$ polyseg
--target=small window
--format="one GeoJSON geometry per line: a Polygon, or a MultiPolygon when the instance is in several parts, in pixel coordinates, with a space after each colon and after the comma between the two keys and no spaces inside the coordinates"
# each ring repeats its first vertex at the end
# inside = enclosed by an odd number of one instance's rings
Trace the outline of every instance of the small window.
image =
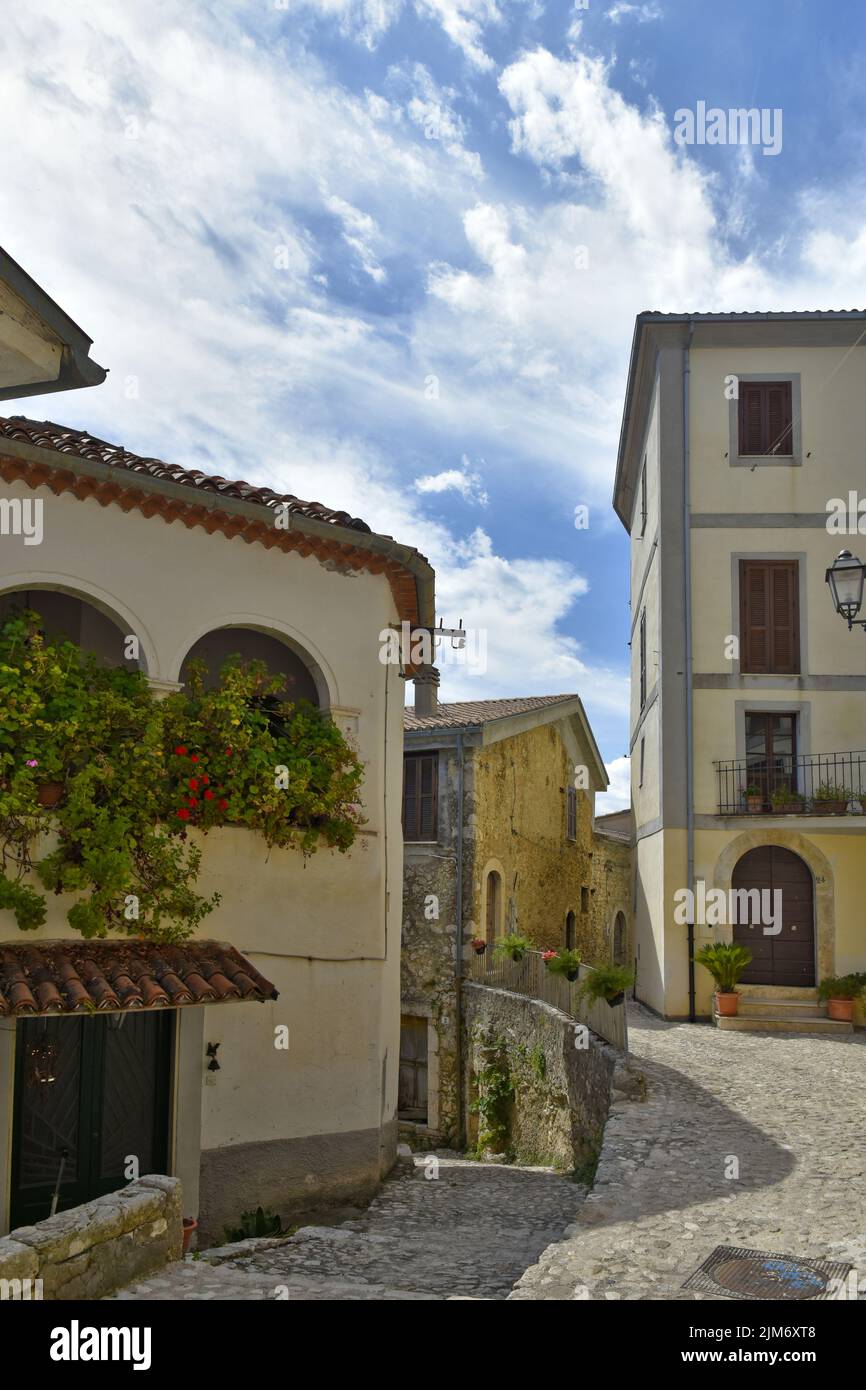
{"type": "Polygon", "coordinates": [[[641,520],[640,535],[644,537],[646,530],[648,514],[647,495],[647,462],[645,455],[641,474],[640,493],[640,514],[641,520]]]}
{"type": "Polygon", "coordinates": [[[647,650],[646,627],[646,611],[645,608],[641,615],[639,627],[639,684],[640,706],[642,711],[646,703],[647,689],[647,650]]]}
{"type": "Polygon", "coordinates": [[[738,412],[738,442],[740,455],[755,456],[764,455],[793,456],[792,381],[746,382],[739,383],[738,412]]]}
{"type": "Polygon", "coordinates": [[[567,787],[567,839],[571,841],[575,841],[577,837],[577,791],[573,786],[567,787]]]}
{"type": "Polygon", "coordinates": [[[408,841],[435,841],[438,837],[438,799],[437,795],[438,757],[436,753],[408,754],[404,756],[403,823],[404,839],[408,841]]]}
{"type": "Polygon", "coordinates": [[[590,889],[586,886],[582,886],[580,891],[581,895],[581,913],[588,913],[590,901],[590,889]]]}
{"type": "Polygon", "coordinates": [[[644,778],[645,754],[645,739],[643,736],[640,741],[639,764],[639,787],[643,788],[644,778]]]}
{"type": "Polygon", "coordinates": [[[565,930],[565,945],[567,949],[574,949],[575,943],[575,930],[576,920],[574,910],[569,910],[566,917],[565,930]]]}

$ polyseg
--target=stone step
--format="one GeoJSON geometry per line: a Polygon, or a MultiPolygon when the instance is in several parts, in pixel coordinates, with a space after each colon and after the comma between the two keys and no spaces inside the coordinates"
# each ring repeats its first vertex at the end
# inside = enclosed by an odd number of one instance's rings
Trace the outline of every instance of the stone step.
{"type": "Polygon", "coordinates": [[[739,1016],[772,1016],[796,1018],[822,1018],[826,1016],[824,1008],[814,1000],[805,1000],[790,998],[764,999],[740,995],[739,1003],[739,1016]]]}
{"type": "Polygon", "coordinates": [[[778,1014],[773,1011],[772,1006],[768,1006],[761,1014],[753,1013],[743,1016],[724,1017],[714,1013],[714,1023],[720,1029],[738,1031],[760,1031],[787,1032],[801,1034],[849,1034],[853,1032],[853,1024],[824,1017],[805,1017],[801,1018],[778,1014]]]}

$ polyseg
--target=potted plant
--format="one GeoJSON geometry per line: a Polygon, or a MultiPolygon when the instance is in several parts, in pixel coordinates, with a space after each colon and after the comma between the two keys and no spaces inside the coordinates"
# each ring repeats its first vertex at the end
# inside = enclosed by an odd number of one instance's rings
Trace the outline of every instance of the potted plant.
{"type": "Polygon", "coordinates": [[[572,982],[578,978],[581,957],[579,951],[568,948],[563,948],[558,951],[549,950],[542,953],[542,958],[549,973],[565,977],[568,981],[572,982]]]}
{"type": "Polygon", "coordinates": [[[625,990],[633,985],[634,981],[633,971],[624,966],[610,963],[604,963],[592,967],[580,987],[580,996],[591,1004],[603,999],[611,1008],[623,1003],[625,990]]]}
{"type": "Polygon", "coordinates": [[[506,958],[516,962],[521,961],[527,952],[532,949],[532,944],[527,937],[517,934],[509,934],[496,940],[494,947],[494,955],[500,958],[506,958]]]}
{"type": "Polygon", "coordinates": [[[804,798],[801,793],[784,786],[778,786],[772,792],[770,798],[773,810],[776,814],[794,814],[803,810],[804,798]]]}
{"type": "Polygon", "coordinates": [[[471,947],[477,955],[483,955],[486,950],[487,944],[486,940],[479,938],[474,938],[471,942],[471,947]]]}
{"type": "Polygon", "coordinates": [[[818,991],[818,997],[821,1002],[826,1002],[828,1017],[836,1021],[852,1022],[855,1001],[863,995],[866,978],[861,974],[851,974],[843,977],[827,977],[821,981],[818,991]]]}
{"type": "Polygon", "coordinates": [[[696,964],[703,965],[713,977],[716,987],[715,994],[716,1010],[720,1016],[736,1016],[738,1009],[738,994],[736,986],[743,972],[752,960],[751,952],[738,944],[717,942],[707,944],[698,951],[693,959],[696,964]]]}
{"type": "Polygon", "coordinates": [[[847,788],[823,781],[815,791],[813,801],[813,809],[818,814],[844,814],[846,809],[850,794],[847,788]]]}
{"type": "Polygon", "coordinates": [[[197,1229],[198,1221],[196,1218],[188,1217],[182,1217],[182,1223],[183,1241],[182,1248],[182,1252],[185,1256],[188,1252],[192,1236],[197,1229]]]}
{"type": "Polygon", "coordinates": [[[759,786],[755,784],[750,784],[740,789],[745,800],[747,811],[751,813],[760,812],[763,810],[763,795],[759,786]]]}

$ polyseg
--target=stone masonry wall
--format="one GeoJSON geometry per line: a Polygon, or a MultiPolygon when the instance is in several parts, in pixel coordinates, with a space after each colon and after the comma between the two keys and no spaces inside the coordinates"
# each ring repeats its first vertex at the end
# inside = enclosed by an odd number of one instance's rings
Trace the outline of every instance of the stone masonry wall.
{"type": "MultiPolygon", "coordinates": [[[[600,1150],[612,1091],[641,1088],[626,1056],[590,1033],[588,1047],[577,1047],[574,1021],[550,1005],[501,990],[470,984],[465,987],[464,999],[467,1045],[465,1058],[467,1093],[471,1104],[490,1081],[501,1090],[503,1078],[513,1089],[498,1111],[505,1128],[499,1139],[481,1146],[492,1152],[501,1152],[516,1163],[555,1166],[589,1178],[600,1150]]],[[[476,1144],[486,1116],[470,1115],[470,1140],[476,1144]]]]}
{"type": "Polygon", "coordinates": [[[42,1281],[40,1296],[46,1300],[96,1300],[182,1256],[181,1184],[177,1178],[150,1174],[119,1190],[30,1226],[20,1227],[0,1240],[0,1297],[15,1297],[13,1281],[42,1281]]]}

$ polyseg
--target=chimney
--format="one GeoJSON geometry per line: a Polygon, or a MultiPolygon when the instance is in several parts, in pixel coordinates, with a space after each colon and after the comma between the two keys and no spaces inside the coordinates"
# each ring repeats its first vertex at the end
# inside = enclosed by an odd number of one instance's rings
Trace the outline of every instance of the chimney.
{"type": "Polygon", "coordinates": [[[432,665],[422,665],[414,678],[414,712],[416,718],[427,718],[435,716],[438,710],[438,690],[440,675],[436,667],[432,665]]]}

